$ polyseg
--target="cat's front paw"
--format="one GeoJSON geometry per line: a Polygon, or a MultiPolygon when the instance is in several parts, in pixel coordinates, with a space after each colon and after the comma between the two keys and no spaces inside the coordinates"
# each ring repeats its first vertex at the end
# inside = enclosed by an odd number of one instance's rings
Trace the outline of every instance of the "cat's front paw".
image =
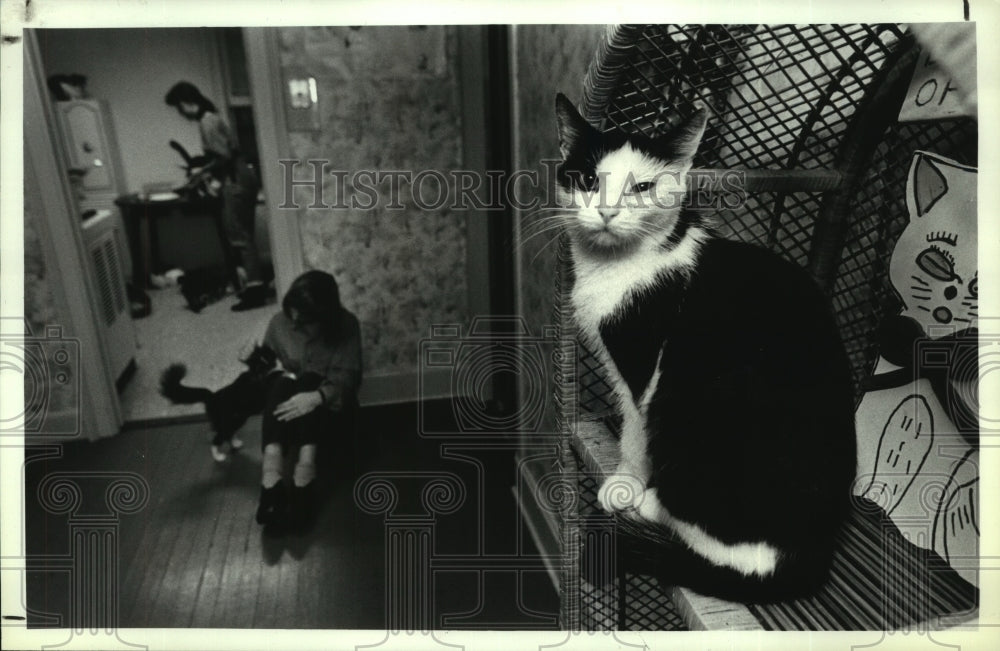
{"type": "Polygon", "coordinates": [[[598,502],[603,510],[610,513],[636,507],[641,502],[645,487],[644,483],[636,474],[620,469],[606,479],[598,490],[598,502]]]}

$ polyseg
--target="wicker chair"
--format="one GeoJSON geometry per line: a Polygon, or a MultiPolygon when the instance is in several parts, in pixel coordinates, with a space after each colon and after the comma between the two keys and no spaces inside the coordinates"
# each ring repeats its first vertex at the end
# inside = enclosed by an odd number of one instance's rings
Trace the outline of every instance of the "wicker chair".
{"type": "MultiPolygon", "coordinates": [[[[696,26],[628,25],[609,29],[585,78],[583,114],[595,127],[650,135],[690,113],[699,101],[715,111],[694,165],[711,170],[746,170],[746,202],[718,214],[718,223],[726,236],[762,245],[808,268],[832,300],[858,388],[878,355],[872,336],[882,317],[899,309],[887,273],[892,247],[909,218],[901,191],[912,152],[927,148],[973,166],[977,163],[977,125],[973,119],[955,119],[897,125],[896,119],[920,49],[900,25],[696,26]]],[[[750,607],[707,599],[684,589],[660,585],[651,577],[618,569],[595,579],[581,567],[599,555],[618,560],[626,543],[592,526],[603,517],[596,505],[596,490],[602,476],[615,466],[610,389],[593,354],[577,343],[575,381],[561,384],[562,471],[577,489],[576,505],[562,521],[563,568],[560,582],[563,626],[571,630],[712,628],[790,630],[846,630],[951,626],[975,616],[977,595],[957,587],[885,531],[859,516],[844,534],[829,587],[818,595],[791,603],[750,607]],[[868,573],[887,569],[893,574],[892,589],[875,588],[868,573]]],[[[556,317],[563,339],[574,340],[567,295],[574,280],[563,242],[556,291],[556,317]]]]}

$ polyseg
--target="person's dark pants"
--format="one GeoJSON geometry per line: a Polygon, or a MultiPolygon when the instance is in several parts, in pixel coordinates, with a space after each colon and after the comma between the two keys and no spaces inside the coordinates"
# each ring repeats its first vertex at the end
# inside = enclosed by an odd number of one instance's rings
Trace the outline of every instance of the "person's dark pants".
{"type": "Polygon", "coordinates": [[[255,227],[257,199],[259,185],[253,172],[241,158],[234,162],[235,172],[232,178],[226,178],[223,183],[222,194],[223,201],[222,210],[223,223],[226,230],[230,248],[239,253],[241,262],[246,272],[248,281],[258,281],[262,280],[260,257],[256,247],[255,227]]]}
{"type": "Polygon", "coordinates": [[[303,445],[316,444],[331,437],[336,426],[336,414],[323,406],[318,407],[311,412],[300,417],[289,421],[279,421],[273,412],[279,405],[298,393],[316,391],[322,379],[317,376],[308,374],[300,378],[293,379],[287,376],[282,376],[273,381],[268,389],[262,421],[262,450],[270,443],[280,443],[285,454],[298,449],[303,445]]]}
{"type": "MultiPolygon", "coordinates": [[[[274,380],[268,388],[262,423],[262,452],[270,444],[275,443],[281,446],[282,455],[297,459],[297,454],[303,445],[316,444],[315,460],[318,478],[332,471],[338,476],[356,471],[356,461],[355,420],[357,416],[357,404],[352,399],[343,411],[334,411],[322,406],[299,418],[284,422],[280,421],[273,415],[276,407],[299,392],[316,390],[322,379],[315,375],[308,374],[302,378],[294,379],[284,376],[274,380]]],[[[327,484],[332,483],[338,477],[325,477],[327,484]]]]}
{"type": "Polygon", "coordinates": [[[272,380],[267,390],[262,425],[262,447],[263,455],[262,490],[256,518],[259,523],[298,529],[305,527],[315,511],[316,481],[322,467],[328,475],[335,470],[324,460],[331,455],[331,448],[351,443],[349,435],[344,441],[347,431],[344,424],[348,422],[343,414],[333,412],[323,405],[306,414],[288,421],[279,421],[273,412],[279,405],[298,393],[315,391],[321,382],[320,376],[307,375],[297,379],[285,376],[272,380]],[[285,487],[281,482],[283,458],[294,451],[295,471],[292,485],[285,487]]]}

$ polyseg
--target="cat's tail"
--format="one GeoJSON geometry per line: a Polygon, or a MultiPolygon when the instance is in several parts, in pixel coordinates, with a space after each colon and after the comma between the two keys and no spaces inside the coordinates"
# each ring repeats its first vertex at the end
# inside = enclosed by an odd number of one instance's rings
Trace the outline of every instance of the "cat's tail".
{"type": "Polygon", "coordinates": [[[212,396],[212,392],[205,388],[189,387],[182,384],[182,380],[186,374],[186,367],[182,364],[173,364],[166,369],[161,376],[160,387],[160,393],[174,404],[189,404],[207,401],[212,396]]]}
{"type": "Polygon", "coordinates": [[[169,146],[175,150],[182,158],[185,162],[188,167],[192,166],[191,165],[192,159],[190,155],[184,147],[177,141],[173,139],[169,141],[169,146]]]}
{"type": "Polygon", "coordinates": [[[828,576],[829,558],[817,549],[806,557],[781,556],[773,573],[763,576],[756,574],[744,574],[734,568],[717,565],[696,553],[667,528],[629,514],[616,514],[613,520],[619,552],[616,556],[626,567],[618,569],[635,573],[656,576],[664,586],[684,586],[704,595],[746,603],[768,603],[796,599],[813,594],[821,588],[828,576]]]}

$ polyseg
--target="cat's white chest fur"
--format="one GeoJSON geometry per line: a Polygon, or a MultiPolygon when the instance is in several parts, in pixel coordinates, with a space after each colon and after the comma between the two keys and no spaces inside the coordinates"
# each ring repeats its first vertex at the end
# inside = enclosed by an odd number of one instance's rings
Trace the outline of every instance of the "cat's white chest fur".
{"type": "Polygon", "coordinates": [[[662,274],[674,272],[682,273],[693,268],[702,237],[699,229],[692,228],[682,242],[668,252],[653,243],[617,259],[596,259],[579,250],[574,250],[574,268],[576,276],[572,297],[577,323],[585,337],[595,344],[599,344],[599,327],[604,320],[617,314],[631,295],[642,292],[653,285],[662,274]]]}
{"type": "Polygon", "coordinates": [[[651,470],[647,449],[645,409],[659,376],[659,360],[655,365],[654,372],[637,403],[603,343],[599,332],[602,323],[617,316],[632,295],[641,293],[654,285],[663,274],[687,272],[694,264],[703,234],[700,230],[692,228],[678,246],[668,251],[652,243],[623,257],[597,260],[578,249],[574,250],[574,266],[576,278],[573,294],[575,317],[582,336],[606,370],[606,377],[614,395],[622,418],[619,465],[614,475],[602,485],[597,498],[606,511],[618,510],[639,499],[643,493],[651,470]]]}

